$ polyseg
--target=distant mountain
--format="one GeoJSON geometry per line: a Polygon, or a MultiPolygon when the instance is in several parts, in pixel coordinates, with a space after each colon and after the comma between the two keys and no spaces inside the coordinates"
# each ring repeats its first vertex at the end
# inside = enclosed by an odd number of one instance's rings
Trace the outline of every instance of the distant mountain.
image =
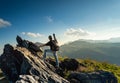
{"type": "Polygon", "coordinates": [[[38,46],[42,45],[43,43],[38,42],[34,43],[38,46]]]}
{"type": "Polygon", "coordinates": [[[109,42],[115,42],[113,43],[117,42],[120,42],[120,37],[115,37],[117,38],[113,38],[109,39],[109,42]]]}
{"type": "Polygon", "coordinates": [[[60,52],[59,50],[60,55],[67,56],[73,58],[88,58],[100,61],[104,61],[119,65],[120,65],[120,59],[119,61],[120,57],[120,43],[118,43],[104,42],[94,41],[94,42],[82,40],[77,40],[79,41],[76,41],[63,45],[60,47],[60,52]]]}
{"type": "Polygon", "coordinates": [[[85,41],[93,43],[120,43],[120,37],[113,37],[115,38],[111,38],[106,40],[89,40],[81,39],[78,41],[85,41]]]}

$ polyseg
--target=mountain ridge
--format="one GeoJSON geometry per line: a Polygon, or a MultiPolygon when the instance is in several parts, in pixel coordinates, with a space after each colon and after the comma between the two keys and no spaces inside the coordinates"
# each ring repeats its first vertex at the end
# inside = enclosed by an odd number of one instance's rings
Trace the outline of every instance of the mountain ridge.
{"type": "Polygon", "coordinates": [[[67,44],[62,45],[60,48],[61,48],[59,53],[61,54],[59,55],[67,56],[73,58],[89,58],[100,61],[104,60],[114,64],[120,65],[119,63],[120,63],[119,59],[117,58],[120,58],[119,53],[120,55],[120,50],[119,52],[120,47],[120,43],[103,42],[102,43],[85,41],[78,40],[67,44]]]}

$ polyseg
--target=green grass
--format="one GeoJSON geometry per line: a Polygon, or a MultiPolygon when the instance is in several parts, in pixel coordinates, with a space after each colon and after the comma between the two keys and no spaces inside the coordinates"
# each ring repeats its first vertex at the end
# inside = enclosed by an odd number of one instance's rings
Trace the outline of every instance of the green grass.
{"type": "Polygon", "coordinates": [[[77,59],[79,62],[83,64],[87,67],[83,72],[90,72],[98,70],[102,70],[111,72],[112,73],[117,77],[118,81],[118,83],[120,83],[120,66],[114,65],[116,64],[111,64],[107,62],[101,62],[89,59],[83,59],[85,60],[79,59],[77,59]]]}

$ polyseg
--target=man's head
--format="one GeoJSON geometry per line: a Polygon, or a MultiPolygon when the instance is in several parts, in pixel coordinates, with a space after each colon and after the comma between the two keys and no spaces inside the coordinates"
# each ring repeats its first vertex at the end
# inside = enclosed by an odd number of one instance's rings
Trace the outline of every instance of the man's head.
{"type": "Polygon", "coordinates": [[[52,36],[50,34],[49,37],[48,37],[50,41],[52,40],[52,36]]]}

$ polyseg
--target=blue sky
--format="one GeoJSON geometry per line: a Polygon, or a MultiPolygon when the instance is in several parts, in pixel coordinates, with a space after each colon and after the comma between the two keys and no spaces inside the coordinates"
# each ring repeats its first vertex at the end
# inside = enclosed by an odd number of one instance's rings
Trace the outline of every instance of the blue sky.
{"type": "Polygon", "coordinates": [[[72,41],[79,39],[87,39],[102,40],[116,37],[120,37],[120,0],[0,0],[0,48],[1,51],[4,45],[4,44],[9,43],[15,45],[16,43],[16,35],[20,35],[23,39],[27,39],[34,42],[43,42],[43,43],[48,41],[48,35],[49,35],[55,32],[60,44],[63,44],[67,42],[72,41]]]}

